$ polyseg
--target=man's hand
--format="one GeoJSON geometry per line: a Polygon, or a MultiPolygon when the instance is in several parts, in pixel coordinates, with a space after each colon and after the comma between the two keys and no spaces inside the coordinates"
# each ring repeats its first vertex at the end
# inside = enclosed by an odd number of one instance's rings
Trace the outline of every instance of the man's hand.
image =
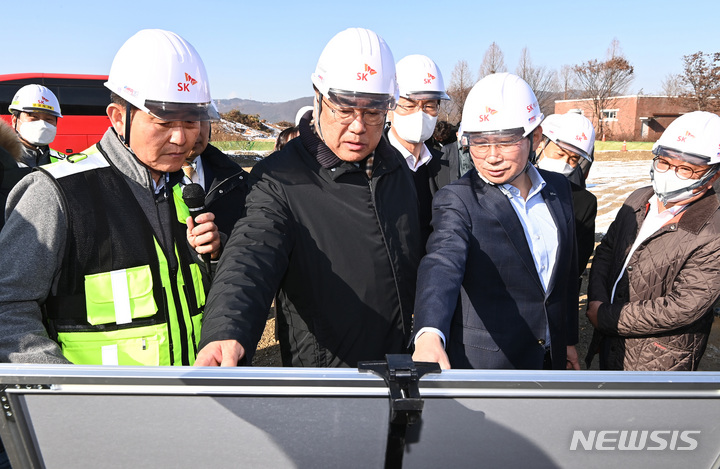
{"type": "Polygon", "coordinates": [[[441,338],[435,332],[425,332],[415,339],[415,351],[412,357],[413,361],[424,362],[434,362],[439,363],[441,369],[449,369],[451,368],[448,357],[444,349],[441,338]]]}
{"type": "Polygon", "coordinates": [[[569,370],[580,370],[580,365],[579,363],[577,351],[575,346],[567,346],[567,350],[566,369],[569,370]]]}
{"type": "Polygon", "coordinates": [[[210,212],[206,212],[197,216],[196,222],[190,217],[186,218],[187,230],[187,240],[193,248],[199,254],[210,254],[212,259],[217,259],[220,254],[221,241],[218,229],[214,222],[215,215],[210,212]]]}
{"type": "Polygon", "coordinates": [[[220,341],[215,341],[208,344],[200,350],[193,366],[224,366],[222,367],[236,366],[245,353],[243,346],[238,342],[234,340],[224,340],[220,341]]]}
{"type": "Polygon", "coordinates": [[[593,326],[594,328],[598,329],[598,309],[603,303],[599,301],[590,301],[587,306],[586,315],[589,321],[593,326]]]}

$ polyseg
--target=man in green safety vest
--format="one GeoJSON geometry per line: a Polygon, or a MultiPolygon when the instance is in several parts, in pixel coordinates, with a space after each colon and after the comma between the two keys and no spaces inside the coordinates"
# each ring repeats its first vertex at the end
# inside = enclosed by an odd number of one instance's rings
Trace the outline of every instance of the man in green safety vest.
{"type": "Polygon", "coordinates": [[[195,360],[205,299],[202,277],[211,267],[202,261],[203,255],[218,258],[221,242],[212,212],[191,217],[176,187],[183,179],[182,167],[200,133],[200,122],[220,119],[211,100],[207,74],[203,62],[193,46],[174,33],[161,30],[142,30],[129,39],[117,52],[106,85],[111,91],[112,102],[106,110],[112,125],[98,143],[84,152],[37,169],[18,183],[8,198],[5,226],[0,233],[0,362],[61,363],[118,365],[192,365],[195,360]]]}

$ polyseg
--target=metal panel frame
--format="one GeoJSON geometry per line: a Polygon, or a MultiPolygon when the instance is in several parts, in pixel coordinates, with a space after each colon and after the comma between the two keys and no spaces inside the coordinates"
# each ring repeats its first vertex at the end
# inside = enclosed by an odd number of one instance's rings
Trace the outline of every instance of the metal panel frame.
{"type": "MultiPolygon", "coordinates": [[[[216,368],[170,367],[140,367],[56,366],[0,364],[0,402],[3,406],[3,416],[0,420],[0,433],[12,462],[17,467],[44,467],[40,449],[23,403],[26,397],[47,395],[58,396],[98,395],[139,396],[289,397],[376,398],[388,400],[390,393],[385,383],[380,377],[353,369],[216,368]]],[[[720,399],[720,372],[596,372],[481,370],[449,370],[439,374],[427,374],[419,383],[420,394],[424,400],[463,399],[578,399],[720,399]]],[[[720,467],[720,456],[711,467],[720,467]]],[[[708,419],[717,419],[715,415],[708,415],[708,419]]],[[[377,431],[387,433],[387,427],[377,431]]]]}

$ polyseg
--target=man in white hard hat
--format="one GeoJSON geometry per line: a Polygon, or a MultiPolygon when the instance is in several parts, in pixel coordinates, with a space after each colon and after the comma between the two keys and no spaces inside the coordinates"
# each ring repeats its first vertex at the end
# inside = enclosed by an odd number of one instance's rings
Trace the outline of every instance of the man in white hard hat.
{"type": "Polygon", "coordinates": [[[311,77],[315,90],[314,109],[300,119],[300,135],[252,168],[251,177],[253,184],[246,201],[246,214],[233,231],[220,262],[208,300],[200,350],[196,365],[236,366],[241,359],[250,362],[263,331],[273,297],[277,293],[277,319],[282,361],[285,366],[354,367],[362,360],[381,360],[389,353],[402,353],[407,350],[417,267],[421,254],[417,202],[406,194],[414,192],[412,177],[382,135],[388,109],[393,109],[398,98],[393,55],[384,40],[372,31],[353,27],[336,35],[326,46],[311,77]]]}
{"type": "Polygon", "coordinates": [[[600,369],[651,371],[689,371],[697,369],[706,347],[713,320],[713,305],[720,294],[720,204],[711,186],[720,176],[720,117],[708,112],[696,111],[681,116],[670,124],[653,147],[654,158],[650,172],[652,186],[640,188],[628,197],[596,250],[589,278],[587,317],[596,329],[586,360],[589,367],[594,355],[600,353],[600,369]]]}
{"type": "Polygon", "coordinates": [[[55,138],[57,130],[58,118],[62,118],[61,110],[58,100],[52,91],[45,86],[34,84],[28,84],[19,89],[13,98],[9,107],[9,111],[12,115],[11,124],[17,133],[22,144],[22,163],[30,167],[34,167],[63,159],[65,155],[49,147],[55,138]]]}
{"type": "Polygon", "coordinates": [[[585,180],[593,161],[595,134],[591,121],[579,113],[552,114],[542,121],[543,140],[537,151],[537,164],[538,168],[563,174],[569,181],[571,186],[575,219],[576,235],[578,242],[578,274],[582,275],[593,252],[595,243],[595,220],[597,213],[597,198],[585,188],[585,180]]]}
{"type": "Polygon", "coordinates": [[[528,161],[542,139],[540,123],[543,117],[533,92],[521,78],[507,73],[488,75],[476,84],[467,97],[462,116],[463,138],[468,145],[476,169],[438,191],[433,200],[433,231],[427,243],[427,253],[420,264],[415,305],[415,361],[436,361],[444,368],[551,369],[579,368],[576,351],[578,312],[576,245],[570,187],[563,175],[535,169],[528,161]]]}
{"type": "Polygon", "coordinates": [[[106,109],[112,125],[98,143],[82,153],[40,168],[23,179],[10,194],[6,209],[6,223],[0,234],[1,265],[0,291],[0,362],[63,363],[106,365],[192,365],[197,352],[205,293],[202,286],[200,255],[218,256],[221,241],[211,213],[200,214],[193,220],[180,194],[181,168],[198,137],[201,122],[219,118],[211,104],[207,74],[197,51],[180,36],[164,30],[142,30],[127,40],[115,56],[106,86],[111,90],[112,103],[106,109]]]}
{"type": "Polygon", "coordinates": [[[449,182],[449,168],[442,165],[442,153],[427,146],[425,142],[432,137],[437,121],[441,100],[449,100],[444,85],[442,74],[434,61],[423,55],[408,55],[396,63],[396,67],[399,96],[398,106],[387,114],[390,125],[387,135],[389,142],[402,156],[413,177],[420,209],[420,221],[424,244],[431,230],[430,224],[432,201],[432,197],[445,183],[449,182]]]}

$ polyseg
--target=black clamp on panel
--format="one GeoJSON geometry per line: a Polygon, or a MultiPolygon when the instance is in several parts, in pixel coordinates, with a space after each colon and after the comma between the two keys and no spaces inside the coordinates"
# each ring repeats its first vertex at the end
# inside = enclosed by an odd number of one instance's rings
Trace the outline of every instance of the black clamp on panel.
{"type": "Polygon", "coordinates": [[[418,381],[427,373],[437,373],[441,371],[439,364],[426,362],[413,362],[410,355],[396,354],[388,354],[385,361],[362,362],[358,364],[358,371],[372,372],[382,377],[385,381],[390,391],[390,406],[389,429],[385,468],[396,468],[402,466],[402,459],[404,452],[407,427],[418,422],[422,413],[424,402],[419,392],[418,381]]]}

